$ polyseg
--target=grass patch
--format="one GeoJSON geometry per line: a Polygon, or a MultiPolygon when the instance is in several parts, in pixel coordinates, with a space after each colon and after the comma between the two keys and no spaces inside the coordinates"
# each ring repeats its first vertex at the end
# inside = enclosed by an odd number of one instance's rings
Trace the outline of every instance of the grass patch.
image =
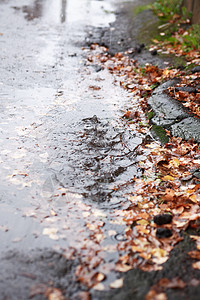
{"type": "Polygon", "coordinates": [[[160,33],[152,40],[158,47],[157,49],[163,49],[169,53],[173,53],[179,56],[186,56],[189,61],[192,61],[192,56],[197,57],[198,53],[200,53],[200,25],[196,24],[191,25],[190,19],[192,15],[187,13],[187,9],[183,5],[183,0],[156,0],[152,5],[152,9],[155,14],[160,18],[161,24],[158,28],[160,33]],[[197,54],[194,53],[196,50],[197,54]]]}
{"type": "Polygon", "coordinates": [[[146,10],[148,10],[152,9],[152,5],[150,4],[146,5],[143,5],[139,6],[134,9],[134,14],[135,16],[142,12],[146,10]]]}
{"type": "Polygon", "coordinates": [[[174,18],[175,15],[179,15],[181,12],[183,1],[184,0],[157,0],[152,4],[152,8],[155,13],[156,14],[165,21],[168,21],[174,18]]]}

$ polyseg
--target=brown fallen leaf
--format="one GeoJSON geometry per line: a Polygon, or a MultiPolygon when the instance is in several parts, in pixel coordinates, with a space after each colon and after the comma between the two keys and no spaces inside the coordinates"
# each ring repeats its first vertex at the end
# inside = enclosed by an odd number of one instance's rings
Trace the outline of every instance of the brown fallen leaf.
{"type": "Polygon", "coordinates": [[[89,86],[89,89],[95,90],[96,91],[101,89],[101,87],[97,86],[89,86]]]}
{"type": "Polygon", "coordinates": [[[167,300],[167,297],[165,293],[158,293],[154,290],[150,290],[146,296],[145,295],[145,300],[167,300]]]}
{"type": "Polygon", "coordinates": [[[66,300],[66,298],[65,298],[60,290],[56,288],[49,288],[45,291],[45,295],[48,299],[49,300],[66,300]]]}
{"type": "Polygon", "coordinates": [[[188,254],[191,258],[198,259],[200,260],[200,251],[194,251],[196,250],[188,252],[188,254]]]}
{"type": "Polygon", "coordinates": [[[122,272],[126,272],[132,269],[133,268],[129,265],[124,264],[120,263],[116,264],[116,269],[115,267],[116,271],[122,272]]]}
{"type": "Polygon", "coordinates": [[[175,193],[172,189],[168,188],[165,190],[165,194],[162,196],[162,200],[167,201],[172,201],[174,197],[175,193]]]}
{"type": "Polygon", "coordinates": [[[183,288],[187,285],[186,284],[184,281],[177,277],[170,279],[166,278],[162,278],[159,282],[158,285],[165,288],[183,288]]]}

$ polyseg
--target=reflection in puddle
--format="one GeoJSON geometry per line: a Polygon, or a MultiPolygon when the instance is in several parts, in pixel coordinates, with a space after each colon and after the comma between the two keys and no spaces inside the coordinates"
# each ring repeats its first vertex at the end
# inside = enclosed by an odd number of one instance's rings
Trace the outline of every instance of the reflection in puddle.
{"type": "MultiPolygon", "coordinates": [[[[113,12],[112,6],[109,2],[105,1],[91,0],[93,1],[85,0],[51,0],[47,1],[35,0],[32,4],[23,6],[22,9],[25,15],[25,19],[29,21],[43,17],[46,21],[56,23],[65,23],[67,20],[69,24],[70,23],[78,22],[93,26],[107,26],[115,20],[115,16],[113,12]]],[[[21,8],[18,7],[12,7],[17,10],[21,8]]]]}
{"type": "Polygon", "coordinates": [[[66,12],[67,0],[62,0],[61,13],[60,18],[61,16],[61,23],[64,23],[66,20],[66,12]]]}
{"type": "Polygon", "coordinates": [[[45,12],[49,10],[53,12],[54,16],[53,17],[56,21],[57,17],[56,15],[58,11],[59,13],[59,20],[57,20],[61,23],[64,23],[66,20],[66,14],[67,0],[54,1],[48,2],[48,7],[44,4],[46,4],[45,1],[35,0],[33,4],[31,5],[29,5],[23,6],[22,10],[25,14],[25,16],[26,20],[31,21],[35,19],[40,18],[43,16],[45,12]],[[53,7],[53,11],[52,9],[53,7]]]}
{"type": "Polygon", "coordinates": [[[39,1],[41,0],[35,0],[33,5],[29,6],[23,6],[23,8],[22,9],[25,14],[25,18],[29,21],[34,20],[36,18],[40,18],[42,16],[43,12],[43,4],[44,2],[39,1]]]}

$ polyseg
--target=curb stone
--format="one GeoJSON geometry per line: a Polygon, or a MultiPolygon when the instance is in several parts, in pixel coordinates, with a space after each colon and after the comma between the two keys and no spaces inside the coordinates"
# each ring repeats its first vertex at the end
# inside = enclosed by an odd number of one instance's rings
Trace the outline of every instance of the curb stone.
{"type": "Polygon", "coordinates": [[[164,127],[166,129],[170,130],[171,134],[176,137],[180,137],[185,140],[195,139],[193,141],[200,143],[200,119],[197,118],[192,114],[178,101],[174,99],[168,95],[164,92],[168,87],[175,87],[179,80],[175,78],[174,80],[170,80],[162,84],[153,92],[151,97],[148,99],[148,103],[149,107],[154,111],[154,115],[151,119],[152,124],[164,127]]]}

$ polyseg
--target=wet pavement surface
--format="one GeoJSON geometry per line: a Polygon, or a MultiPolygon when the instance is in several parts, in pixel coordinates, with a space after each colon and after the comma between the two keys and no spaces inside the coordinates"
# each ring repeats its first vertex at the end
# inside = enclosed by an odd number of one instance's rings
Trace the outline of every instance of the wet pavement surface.
{"type": "MultiPolygon", "coordinates": [[[[55,286],[60,286],[65,292],[67,297],[73,293],[73,283],[68,282],[68,288],[54,280],[56,276],[64,280],[59,271],[49,275],[49,259],[56,266],[61,258],[66,262],[67,274],[73,274],[71,265],[77,265],[76,261],[67,260],[69,249],[73,248],[79,251],[90,237],[90,232],[85,229],[86,223],[95,219],[97,215],[107,220],[112,220],[112,209],[126,204],[123,192],[113,190],[114,186],[128,182],[133,176],[140,176],[142,171],[137,166],[140,156],[136,156],[135,150],[145,137],[134,132],[134,127],[127,130],[126,125],[119,119],[128,104],[131,96],[120,87],[106,70],[100,70],[98,66],[87,66],[86,61],[87,49],[82,51],[89,30],[107,25],[115,20],[114,7],[111,1],[46,1],[35,1],[0,1],[1,38],[1,73],[0,88],[1,105],[0,109],[1,125],[0,137],[1,151],[0,170],[1,174],[0,217],[1,257],[1,278],[0,285],[3,299],[27,299],[35,285],[53,281],[55,286]],[[38,266],[29,266],[38,261],[38,266]],[[41,280],[45,271],[46,279],[41,280]],[[41,253],[49,256],[44,258],[41,253]]],[[[120,226],[107,222],[105,232],[114,228],[120,234],[120,226]]],[[[106,243],[117,244],[117,239],[108,236],[106,243]]],[[[116,258],[115,253],[103,259],[113,262],[116,258]]],[[[34,299],[44,299],[36,294],[34,299]]]]}
{"type": "MultiPolygon", "coordinates": [[[[86,58],[89,52],[87,45],[95,41],[110,46],[110,52],[126,50],[127,45],[134,48],[132,55],[142,62],[149,61],[162,65],[164,60],[153,56],[144,49],[140,54],[134,23],[127,29],[128,18],[124,18],[123,8],[126,1],[88,1],[84,0],[14,1],[0,0],[0,43],[1,47],[0,110],[0,142],[1,146],[0,169],[1,174],[0,193],[0,236],[1,244],[0,281],[1,299],[52,299],[48,288],[59,288],[66,299],[88,299],[77,294],[87,289],[75,280],[76,266],[89,255],[85,250],[89,247],[91,258],[97,254],[108,265],[114,264],[118,259],[117,244],[124,239],[122,222],[114,222],[118,208],[127,208],[127,194],[132,178],[143,175],[137,163],[144,158],[144,154],[138,148],[147,137],[135,130],[135,124],[128,125],[121,118],[125,110],[131,106],[131,95],[120,87],[119,83],[106,69],[102,70],[99,65],[88,64],[86,58]],[[104,232],[93,237],[92,226],[98,219],[104,232]],[[133,39],[126,44],[126,38],[118,43],[123,31],[133,39]],[[98,248],[98,243],[103,237],[104,250],[98,248]],[[118,11],[116,20],[114,10],[118,11]],[[120,23],[120,30],[115,30],[120,23]]],[[[132,270],[126,274],[124,289],[104,292],[92,291],[92,299],[144,299],[145,294],[154,282],[170,271],[175,272],[179,270],[184,258],[175,266],[174,260],[179,250],[175,249],[172,259],[165,266],[163,273],[155,272],[146,273],[140,270],[132,270]]],[[[109,283],[118,277],[117,273],[109,270],[104,285],[108,287],[109,283]]],[[[187,293],[193,295],[199,292],[197,287],[187,293]]],[[[154,23],[147,11],[148,20],[154,23]]],[[[193,249],[194,245],[190,243],[188,250],[193,249]]],[[[135,7],[140,1],[131,2],[135,7]]],[[[137,20],[140,29],[142,20],[137,20]]],[[[170,300],[178,295],[172,294],[170,300]]],[[[184,268],[181,273],[187,274],[184,268]]]]}

